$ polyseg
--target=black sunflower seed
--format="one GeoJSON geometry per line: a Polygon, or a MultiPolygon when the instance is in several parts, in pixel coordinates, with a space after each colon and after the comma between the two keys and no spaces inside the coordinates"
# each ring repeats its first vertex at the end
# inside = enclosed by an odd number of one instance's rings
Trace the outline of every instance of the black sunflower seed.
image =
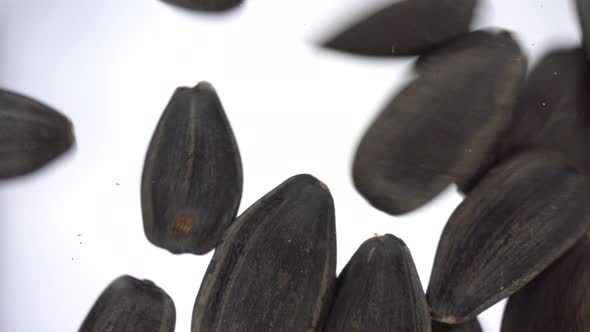
{"type": "Polygon", "coordinates": [[[240,156],[234,136],[216,92],[210,84],[202,82],[193,88],[178,88],[164,111],[151,140],[145,161],[141,190],[144,227],[147,238],[154,244],[175,253],[189,253],[203,254],[214,248],[220,240],[224,232],[235,218],[240,202],[242,190],[242,172],[240,156]]]}
{"type": "Polygon", "coordinates": [[[432,321],[432,332],[483,332],[483,331],[479,322],[476,318],[466,323],[462,324],[454,325],[446,324],[434,321],[432,321]]]}
{"type": "Polygon", "coordinates": [[[431,331],[431,324],[425,297],[416,269],[409,250],[403,241],[392,235],[388,234],[367,240],[359,248],[338,277],[332,307],[329,314],[325,331],[403,331],[407,332],[418,331],[431,331]]]}
{"type": "Polygon", "coordinates": [[[88,314],[79,331],[83,332],[126,331],[159,332],[173,332],[175,328],[175,305],[167,293],[149,280],[139,280],[129,276],[122,276],[113,281],[102,293],[88,314]]]}
{"type": "Polygon", "coordinates": [[[526,67],[526,61],[517,44],[507,33],[494,34],[481,31],[466,35],[424,58],[419,67],[419,77],[402,90],[387,106],[372,124],[360,142],[353,165],[353,177],[356,188],[374,207],[391,214],[400,214],[416,209],[427,202],[454,181],[465,181],[476,174],[489,163],[499,137],[508,129],[511,118],[512,106],[519,91],[526,67]]]}
{"type": "Polygon", "coordinates": [[[590,185],[586,175],[579,172],[558,156],[540,151],[530,151],[516,156],[491,169],[453,213],[441,236],[427,293],[432,319],[447,323],[461,323],[473,318],[487,308],[517,291],[573,246],[583,235],[590,226],[590,185]]]}
{"type": "Polygon", "coordinates": [[[0,179],[13,177],[27,174],[39,169],[69,150],[74,143],[73,126],[69,119],[51,108],[26,96],[0,89],[0,179]]]}
{"type": "Polygon", "coordinates": [[[570,49],[553,51],[545,56],[534,68],[527,80],[515,111],[515,117],[504,147],[505,153],[509,154],[515,151],[535,147],[541,147],[565,154],[568,159],[590,174],[590,146],[586,143],[590,141],[590,83],[590,66],[582,49],[570,49]]]}
{"type": "Polygon", "coordinates": [[[468,32],[477,0],[439,0],[435,1],[421,0],[406,0],[400,2],[396,2],[349,27],[325,43],[324,47],[342,51],[364,55],[379,56],[403,56],[420,54],[463,34],[468,32]]]}
{"type": "Polygon", "coordinates": [[[167,3],[187,9],[206,12],[217,12],[229,10],[241,4],[244,0],[161,0],[167,3]]]}
{"type": "Polygon", "coordinates": [[[586,0],[576,0],[578,14],[582,31],[583,41],[584,47],[586,51],[586,54],[590,55],[590,2],[586,0]]]}
{"type": "Polygon", "coordinates": [[[590,233],[585,236],[567,253],[522,289],[510,297],[506,307],[502,323],[502,332],[586,332],[590,330],[590,233]]]}
{"type": "Polygon", "coordinates": [[[325,185],[310,175],[300,175],[288,179],[249,208],[231,225],[214,255],[201,285],[193,311],[192,331],[314,331],[323,327],[331,290],[335,281],[336,245],[334,210],[331,194],[325,185]]]}

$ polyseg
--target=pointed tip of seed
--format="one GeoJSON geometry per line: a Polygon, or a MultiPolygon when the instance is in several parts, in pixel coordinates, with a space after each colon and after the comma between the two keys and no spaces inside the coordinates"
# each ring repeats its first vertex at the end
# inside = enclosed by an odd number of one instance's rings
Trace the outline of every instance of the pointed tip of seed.
{"type": "Polygon", "coordinates": [[[460,320],[455,317],[451,316],[442,316],[437,314],[431,310],[431,316],[432,320],[438,322],[447,324],[452,325],[463,323],[460,320]]]}
{"type": "Polygon", "coordinates": [[[312,185],[318,186],[321,190],[325,192],[330,193],[330,191],[327,185],[323,182],[311,174],[304,173],[302,174],[296,175],[291,178],[294,180],[296,180],[300,182],[306,182],[312,185]]]}
{"type": "Polygon", "coordinates": [[[215,91],[214,87],[213,86],[210,82],[206,81],[201,81],[193,88],[196,90],[204,90],[215,91]]]}

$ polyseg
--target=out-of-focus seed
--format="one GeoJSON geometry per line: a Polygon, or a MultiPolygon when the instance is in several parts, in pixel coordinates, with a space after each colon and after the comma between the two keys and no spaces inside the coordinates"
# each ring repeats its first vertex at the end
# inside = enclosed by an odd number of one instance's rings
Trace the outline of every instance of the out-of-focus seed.
{"type": "Polygon", "coordinates": [[[491,169],[453,213],[441,236],[427,293],[432,319],[447,323],[460,323],[468,321],[487,308],[520,289],[574,245],[590,227],[590,197],[588,193],[590,186],[587,176],[581,173],[558,156],[540,151],[531,151],[515,156],[491,169]]]}
{"type": "Polygon", "coordinates": [[[16,93],[0,89],[0,179],[8,178],[28,174],[39,169],[69,150],[74,143],[73,126],[69,119],[53,109],[33,99],[16,93]]]}
{"type": "Polygon", "coordinates": [[[201,285],[193,311],[192,331],[315,331],[321,329],[325,321],[331,290],[335,281],[336,241],[333,200],[327,187],[311,175],[298,175],[287,180],[262,198],[249,208],[231,225],[214,255],[201,285]]]}
{"type": "Polygon", "coordinates": [[[139,280],[129,276],[121,276],[112,282],[101,294],[88,314],[81,327],[80,332],[128,331],[157,332],[173,332],[175,328],[175,322],[176,316],[174,303],[168,294],[149,280],[139,280]]]}
{"type": "Polygon", "coordinates": [[[576,0],[578,14],[582,31],[583,41],[584,47],[586,51],[586,54],[590,55],[590,2],[586,0],[576,0]]]}
{"type": "Polygon", "coordinates": [[[392,235],[388,234],[367,240],[363,243],[350,260],[338,278],[333,303],[327,321],[325,332],[336,331],[393,331],[418,332],[431,331],[431,323],[424,293],[413,261],[409,250],[403,241],[392,235]]]}
{"type": "Polygon", "coordinates": [[[506,307],[502,323],[502,332],[585,332],[590,331],[590,235],[589,232],[567,253],[522,289],[510,297],[506,307]]]}
{"type": "Polygon", "coordinates": [[[377,56],[404,56],[421,54],[468,32],[477,0],[439,0],[435,1],[423,0],[406,0],[393,3],[347,28],[325,43],[325,47],[337,50],[364,55],[377,56]]]}
{"type": "Polygon", "coordinates": [[[170,4],[187,9],[206,12],[217,12],[226,11],[236,7],[240,5],[244,0],[161,0],[170,4]]]}
{"type": "Polygon", "coordinates": [[[374,207],[390,214],[401,214],[417,208],[426,203],[454,181],[466,181],[477,174],[493,160],[493,153],[500,136],[507,130],[511,119],[512,108],[520,88],[526,68],[526,60],[517,44],[508,33],[492,33],[478,30],[462,37],[423,58],[418,67],[419,77],[402,90],[385,108],[366,132],[359,145],[353,165],[353,177],[356,188],[374,207]]]}
{"type": "Polygon", "coordinates": [[[242,194],[242,170],[239,152],[233,133],[216,92],[208,82],[202,82],[193,88],[178,88],[164,111],[151,140],[147,153],[143,172],[141,189],[144,230],[147,237],[152,243],[175,253],[187,253],[204,254],[214,248],[220,240],[224,232],[236,216],[242,194]]]}

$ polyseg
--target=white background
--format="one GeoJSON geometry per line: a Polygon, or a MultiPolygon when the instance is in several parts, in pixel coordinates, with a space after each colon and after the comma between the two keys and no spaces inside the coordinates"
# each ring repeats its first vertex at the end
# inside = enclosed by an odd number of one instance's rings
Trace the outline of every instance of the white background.
{"type": "MultiPolygon", "coordinates": [[[[403,239],[410,247],[425,290],[440,233],[448,217],[461,198],[452,187],[430,205],[403,217],[390,217],[370,207],[354,189],[350,178],[351,158],[360,135],[392,93],[411,78],[410,59],[369,60],[322,50],[315,45],[339,24],[387,1],[381,0],[309,0],[289,1],[247,0],[241,9],[219,16],[189,13],[153,0],[0,0],[0,86],[30,95],[64,112],[74,122],[78,146],[74,151],[42,171],[28,177],[0,182],[0,331],[75,331],[104,287],[122,273],[153,280],[173,297],[177,311],[177,331],[189,331],[193,303],[211,256],[173,255],[148,243],[143,234],[139,194],[139,185],[145,150],[159,116],[176,86],[192,86],[203,79],[212,82],[220,95],[240,147],[244,169],[244,192],[240,212],[292,174],[311,173],[329,185],[335,199],[338,237],[338,272],[364,240],[376,233],[391,233],[403,239]]],[[[502,26],[519,32],[516,36],[533,60],[555,43],[568,46],[580,41],[573,1],[549,0],[496,0],[482,5],[475,26],[502,26]]],[[[486,332],[498,332],[504,301],[479,316],[486,332]]]]}

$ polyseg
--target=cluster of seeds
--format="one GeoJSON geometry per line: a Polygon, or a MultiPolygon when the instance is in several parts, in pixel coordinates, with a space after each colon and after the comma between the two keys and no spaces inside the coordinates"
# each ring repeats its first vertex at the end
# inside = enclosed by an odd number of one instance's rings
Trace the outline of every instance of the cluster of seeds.
{"type": "MultiPolygon", "coordinates": [[[[336,277],[336,238],[334,202],[326,185],[309,174],[296,175],[283,182],[236,217],[242,194],[242,169],[239,149],[220,100],[212,85],[203,81],[193,88],[178,87],[164,110],[147,150],[141,185],[141,196],[144,230],[148,241],[171,252],[201,254],[215,250],[193,307],[192,331],[351,331],[482,332],[476,316],[504,298],[510,297],[502,324],[502,332],[590,332],[590,148],[585,144],[590,138],[590,64],[583,48],[552,50],[527,74],[527,57],[508,31],[468,31],[477,0],[406,0],[389,6],[346,29],[324,44],[327,48],[368,56],[418,56],[415,66],[416,77],[396,95],[375,120],[360,141],[353,164],[353,179],[358,192],[374,207],[393,216],[417,209],[455,182],[466,197],[450,217],[440,239],[427,291],[423,290],[410,252],[402,240],[389,234],[369,239],[361,245],[340,274],[336,277]]],[[[71,121],[51,108],[22,95],[0,90],[0,179],[34,172],[69,149],[74,141],[71,121]]],[[[175,308],[172,298],[152,282],[122,275],[105,289],[83,322],[80,331],[175,331],[175,308]]],[[[186,8],[205,11],[222,11],[240,4],[240,0],[164,0],[186,8]]],[[[586,47],[590,51],[590,2],[577,0],[586,47]]]]}

